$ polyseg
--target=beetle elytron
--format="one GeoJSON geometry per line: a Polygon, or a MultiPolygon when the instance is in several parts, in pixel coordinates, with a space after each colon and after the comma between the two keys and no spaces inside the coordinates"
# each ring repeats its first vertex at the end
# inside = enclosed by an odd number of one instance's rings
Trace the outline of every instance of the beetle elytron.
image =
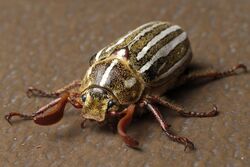
{"type": "Polygon", "coordinates": [[[113,43],[102,49],[93,56],[90,61],[90,66],[82,80],[77,80],[62,88],[56,91],[50,92],[46,92],[30,86],[27,92],[28,97],[34,96],[55,98],[53,101],[41,108],[33,114],[29,115],[13,112],[9,113],[5,117],[10,124],[12,116],[17,116],[26,119],[30,119],[40,125],[49,125],[58,122],[63,116],[64,109],[67,102],[71,103],[75,108],[82,108],[82,117],[86,120],[94,120],[98,122],[110,123],[115,119],[119,120],[117,127],[117,131],[127,145],[133,148],[138,147],[138,142],[127,134],[125,130],[132,118],[138,107],[146,107],[155,117],[166,135],[172,140],[185,145],[185,149],[188,148],[194,149],[194,145],[188,138],[177,136],[170,131],[168,125],[155,105],[158,104],[165,106],[177,112],[181,115],[187,117],[212,117],[218,114],[216,105],[210,112],[204,112],[200,113],[194,112],[187,112],[182,108],[160,97],[166,91],[184,84],[190,81],[202,79],[216,79],[236,74],[236,70],[240,68],[247,72],[247,67],[241,63],[228,70],[223,72],[212,71],[208,72],[186,72],[186,69],[192,58],[192,53],[189,41],[186,33],[179,26],[164,22],[157,21],[145,24],[128,33],[113,43]]]}

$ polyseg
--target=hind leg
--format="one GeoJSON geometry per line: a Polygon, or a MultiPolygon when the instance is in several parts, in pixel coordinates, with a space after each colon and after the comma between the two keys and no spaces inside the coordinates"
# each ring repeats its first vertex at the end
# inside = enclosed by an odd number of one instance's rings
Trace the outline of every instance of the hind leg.
{"type": "Polygon", "coordinates": [[[173,103],[168,100],[162,98],[157,96],[147,96],[146,99],[153,103],[157,103],[177,112],[182,116],[187,117],[212,117],[217,116],[219,112],[218,111],[216,106],[214,105],[212,110],[208,112],[191,112],[193,111],[189,112],[185,111],[185,109],[184,108],[173,103]]]}
{"type": "Polygon", "coordinates": [[[208,79],[209,81],[209,79],[213,80],[214,79],[218,79],[234,75],[237,75],[237,70],[241,69],[245,72],[247,72],[247,67],[243,64],[238,64],[227,70],[219,72],[220,71],[211,70],[213,71],[195,71],[188,74],[181,75],[179,81],[177,81],[177,83],[179,86],[192,81],[196,81],[208,79]]]}

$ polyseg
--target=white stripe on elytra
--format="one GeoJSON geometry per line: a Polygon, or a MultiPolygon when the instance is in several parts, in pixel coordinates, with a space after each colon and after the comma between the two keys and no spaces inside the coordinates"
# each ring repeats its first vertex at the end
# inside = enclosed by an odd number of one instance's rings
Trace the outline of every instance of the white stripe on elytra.
{"type": "Polygon", "coordinates": [[[151,31],[155,28],[166,23],[162,22],[158,22],[160,23],[156,23],[152,26],[148,27],[144,29],[138,34],[136,36],[133,40],[129,45],[130,46],[128,46],[130,50],[131,46],[139,40],[141,40],[139,39],[147,33],[151,31]]]}
{"type": "Polygon", "coordinates": [[[112,45],[106,49],[106,52],[108,52],[115,47],[120,44],[124,41],[126,41],[124,40],[128,38],[126,37],[128,37],[132,34],[140,29],[142,29],[147,26],[151,24],[154,24],[154,22],[150,22],[148,23],[143,25],[128,33],[120,39],[113,45],[112,45]]]}
{"type": "Polygon", "coordinates": [[[174,50],[175,47],[182,42],[187,38],[187,36],[186,32],[184,32],[182,33],[167,44],[159,50],[158,51],[154,56],[152,56],[151,60],[148,61],[145,65],[140,68],[139,72],[142,73],[149,69],[159,58],[167,56],[172,50],[174,50]]]}
{"type": "MultiPolygon", "coordinates": [[[[167,61],[161,65],[157,72],[158,75],[160,72],[165,66],[168,62],[167,61]]],[[[184,57],[188,55],[189,53],[187,52],[192,52],[190,50],[192,49],[188,49],[188,50],[184,56],[184,57]]]]}
{"type": "Polygon", "coordinates": [[[97,61],[99,58],[101,54],[104,49],[104,48],[100,50],[96,55],[95,60],[97,61]]]}
{"type": "Polygon", "coordinates": [[[138,54],[136,58],[137,58],[138,61],[143,58],[150,48],[152,47],[158,42],[169,34],[179,29],[180,29],[180,27],[176,25],[169,27],[164,30],[160,32],[161,33],[157,35],[150,41],[148,43],[138,54]]]}
{"type": "Polygon", "coordinates": [[[109,67],[108,67],[104,73],[99,85],[102,86],[104,86],[105,85],[110,73],[113,68],[118,62],[118,60],[116,59],[114,60],[113,60],[109,67]]]}
{"type": "Polygon", "coordinates": [[[174,65],[174,66],[169,69],[169,70],[162,74],[154,80],[154,82],[167,77],[168,76],[175,70],[179,67],[181,66],[190,58],[191,54],[191,49],[189,48],[188,50],[181,60],[180,60],[175,64],[174,65]]]}

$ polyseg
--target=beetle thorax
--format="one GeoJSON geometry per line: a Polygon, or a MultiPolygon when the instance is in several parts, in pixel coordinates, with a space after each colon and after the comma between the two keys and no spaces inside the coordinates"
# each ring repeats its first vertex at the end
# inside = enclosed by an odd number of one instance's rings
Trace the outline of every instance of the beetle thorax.
{"type": "Polygon", "coordinates": [[[140,77],[134,70],[132,70],[127,61],[114,57],[111,56],[110,58],[102,60],[103,61],[98,61],[91,66],[88,70],[83,80],[80,90],[82,92],[90,87],[101,87],[108,90],[113,94],[120,104],[124,105],[133,103],[137,102],[140,98],[144,89],[144,85],[143,81],[140,77]]]}

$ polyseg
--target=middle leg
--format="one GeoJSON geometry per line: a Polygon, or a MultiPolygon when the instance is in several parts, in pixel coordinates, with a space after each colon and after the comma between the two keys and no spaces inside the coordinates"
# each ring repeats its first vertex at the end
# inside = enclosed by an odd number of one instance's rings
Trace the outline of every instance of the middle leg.
{"type": "Polygon", "coordinates": [[[172,103],[172,102],[169,101],[165,99],[163,99],[157,96],[148,96],[145,98],[149,100],[149,101],[153,103],[157,103],[164,106],[169,108],[177,112],[182,116],[187,117],[212,117],[217,116],[219,112],[218,111],[217,107],[214,105],[212,110],[208,112],[186,112],[184,108],[172,103]]]}

